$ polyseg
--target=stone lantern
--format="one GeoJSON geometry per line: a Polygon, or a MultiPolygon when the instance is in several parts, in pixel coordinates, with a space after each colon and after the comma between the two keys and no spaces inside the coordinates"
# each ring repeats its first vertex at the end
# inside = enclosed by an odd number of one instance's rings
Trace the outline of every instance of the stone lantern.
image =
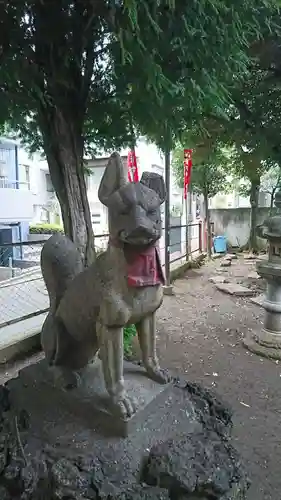
{"type": "MultiPolygon", "coordinates": [[[[263,329],[250,338],[245,339],[244,344],[250,350],[262,355],[276,359],[281,359],[281,213],[266,219],[262,225],[257,227],[259,236],[268,240],[268,260],[259,260],[256,265],[257,271],[260,276],[266,280],[267,284],[267,288],[264,300],[262,305],[265,310],[265,315],[263,329]]],[[[280,211],[281,205],[281,191],[278,191],[275,196],[275,205],[280,211]]]]}

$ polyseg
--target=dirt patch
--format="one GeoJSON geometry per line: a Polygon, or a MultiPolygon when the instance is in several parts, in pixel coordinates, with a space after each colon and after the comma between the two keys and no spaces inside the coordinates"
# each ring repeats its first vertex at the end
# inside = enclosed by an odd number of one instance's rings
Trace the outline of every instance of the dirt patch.
{"type": "MultiPolygon", "coordinates": [[[[238,298],[222,294],[208,281],[209,277],[221,273],[220,261],[215,261],[201,268],[199,272],[194,269],[192,279],[177,280],[174,285],[175,297],[165,297],[164,305],[159,312],[158,325],[159,329],[158,340],[159,350],[163,365],[169,367],[174,373],[184,373],[189,380],[201,383],[216,390],[234,409],[234,442],[245,460],[253,483],[248,496],[248,500],[280,500],[281,482],[280,470],[281,448],[279,443],[281,408],[281,364],[265,359],[250,353],[242,346],[241,339],[248,331],[256,331],[262,327],[263,317],[263,309],[251,303],[250,298],[238,298]]],[[[248,284],[244,277],[255,270],[255,262],[240,260],[233,261],[225,276],[232,282],[242,280],[244,285],[248,284]]],[[[264,282],[256,279],[259,290],[264,290],[264,282]]]]}

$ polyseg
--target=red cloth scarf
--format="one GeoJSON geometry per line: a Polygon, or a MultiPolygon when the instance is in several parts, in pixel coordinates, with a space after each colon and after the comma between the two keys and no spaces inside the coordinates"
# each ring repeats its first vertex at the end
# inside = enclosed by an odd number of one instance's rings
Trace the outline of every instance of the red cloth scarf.
{"type": "Polygon", "coordinates": [[[153,286],[161,284],[164,284],[164,278],[160,258],[158,246],[151,246],[144,249],[132,250],[132,247],[124,249],[124,253],[127,264],[127,272],[128,286],[136,288],[148,286],[153,286]]]}

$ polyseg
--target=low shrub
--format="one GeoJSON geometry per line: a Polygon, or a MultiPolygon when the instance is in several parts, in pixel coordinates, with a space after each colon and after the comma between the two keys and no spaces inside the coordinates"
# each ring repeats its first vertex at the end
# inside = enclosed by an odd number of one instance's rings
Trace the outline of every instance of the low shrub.
{"type": "Polygon", "coordinates": [[[64,232],[62,226],[47,223],[44,223],[40,224],[30,225],[29,229],[29,233],[32,234],[50,234],[50,235],[54,234],[59,233],[63,234],[64,232]]]}
{"type": "Polygon", "coordinates": [[[135,325],[130,325],[124,328],[124,353],[125,357],[131,357],[132,355],[132,342],[137,332],[136,331],[135,325]]]}

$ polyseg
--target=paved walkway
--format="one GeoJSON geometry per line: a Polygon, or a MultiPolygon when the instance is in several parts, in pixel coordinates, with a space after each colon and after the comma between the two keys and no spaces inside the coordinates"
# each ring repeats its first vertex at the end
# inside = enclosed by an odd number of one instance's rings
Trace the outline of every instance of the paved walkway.
{"type": "Polygon", "coordinates": [[[0,284],[0,337],[3,333],[3,329],[1,327],[5,322],[9,322],[19,318],[47,308],[49,303],[48,296],[42,277],[41,271],[37,269],[27,275],[17,277],[0,284]]]}

